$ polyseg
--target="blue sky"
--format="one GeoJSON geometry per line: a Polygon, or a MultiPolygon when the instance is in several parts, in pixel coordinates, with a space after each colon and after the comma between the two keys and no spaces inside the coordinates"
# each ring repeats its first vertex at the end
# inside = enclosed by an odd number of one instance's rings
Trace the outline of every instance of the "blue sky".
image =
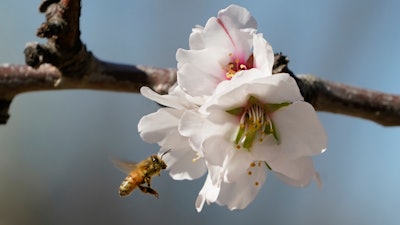
{"type": "MultiPolygon", "coordinates": [[[[400,127],[385,128],[370,121],[322,112],[318,114],[329,136],[328,151],[313,159],[323,181],[323,189],[318,189],[314,183],[303,189],[292,188],[271,175],[253,203],[244,210],[231,212],[225,208],[214,205],[206,206],[200,214],[195,211],[194,202],[205,178],[190,182],[174,181],[165,173],[154,179],[153,184],[160,194],[160,200],[136,192],[128,198],[119,198],[117,189],[124,176],[112,164],[110,159],[115,158],[137,161],[157,151],[157,146],[143,142],[137,132],[137,123],[142,116],[157,110],[158,106],[137,94],[74,90],[27,93],[17,96],[10,107],[11,118],[6,126],[0,127],[0,224],[127,224],[245,224],[338,224],[342,225],[351,224],[399,224],[400,192],[400,127]]],[[[190,1],[176,0],[120,1],[83,1],[81,22],[82,40],[95,55],[102,59],[115,62],[170,67],[176,67],[175,53],[177,48],[187,48],[191,28],[197,24],[204,25],[208,18],[217,14],[218,10],[234,3],[248,8],[258,22],[258,29],[271,44],[276,52],[282,52],[291,58],[290,67],[296,74],[309,73],[331,80],[382,91],[400,94],[400,26],[399,1],[351,1],[341,0],[311,1],[190,1]]],[[[39,1],[20,2],[5,0],[0,2],[0,63],[24,63],[22,51],[27,41],[41,41],[34,34],[44,17],[37,12],[39,1]]]]}

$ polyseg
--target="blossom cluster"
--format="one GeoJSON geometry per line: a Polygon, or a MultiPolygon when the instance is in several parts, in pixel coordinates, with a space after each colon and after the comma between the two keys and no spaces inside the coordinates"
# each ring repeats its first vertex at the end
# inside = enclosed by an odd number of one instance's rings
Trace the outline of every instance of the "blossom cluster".
{"type": "Polygon", "coordinates": [[[246,9],[236,5],[231,5],[219,12],[217,17],[210,18],[204,27],[198,25],[193,29],[189,39],[189,50],[178,49],[176,56],[178,62],[177,83],[166,95],[159,95],[146,86],[141,89],[142,95],[164,106],[156,112],[143,117],[137,126],[143,140],[161,145],[160,154],[168,150],[172,149],[164,158],[172,178],[178,180],[199,178],[207,174],[205,182],[196,201],[196,211],[201,211],[205,202],[225,205],[231,210],[244,208],[253,201],[266,179],[267,173],[273,173],[282,180],[291,185],[301,187],[308,185],[315,178],[319,183],[319,177],[314,168],[311,156],[325,152],[327,139],[323,128],[319,121],[315,111],[309,103],[305,102],[295,81],[288,73],[272,74],[274,58],[272,47],[257,30],[256,21],[246,9]]]}

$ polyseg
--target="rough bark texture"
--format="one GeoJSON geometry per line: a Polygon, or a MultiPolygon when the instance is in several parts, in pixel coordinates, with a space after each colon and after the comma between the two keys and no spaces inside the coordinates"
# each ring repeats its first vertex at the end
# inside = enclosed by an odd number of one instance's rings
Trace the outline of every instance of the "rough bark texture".
{"type": "MultiPolygon", "coordinates": [[[[0,65],[0,124],[5,124],[9,118],[8,109],[13,98],[17,95],[24,92],[43,90],[78,89],[89,89],[138,93],[141,86],[148,86],[157,92],[163,94],[167,93],[169,88],[176,82],[176,69],[158,68],[145,66],[125,65],[102,61],[95,57],[80,40],[79,20],[81,5],[81,0],[44,0],[38,10],[46,15],[46,21],[38,28],[37,35],[48,40],[46,44],[29,43],[24,52],[27,65],[12,65],[6,64],[0,65]]],[[[373,91],[324,80],[310,75],[295,76],[288,68],[288,59],[281,54],[276,54],[273,73],[287,72],[295,79],[305,100],[314,106],[316,110],[343,114],[368,119],[385,126],[400,126],[400,96],[373,91]]]]}

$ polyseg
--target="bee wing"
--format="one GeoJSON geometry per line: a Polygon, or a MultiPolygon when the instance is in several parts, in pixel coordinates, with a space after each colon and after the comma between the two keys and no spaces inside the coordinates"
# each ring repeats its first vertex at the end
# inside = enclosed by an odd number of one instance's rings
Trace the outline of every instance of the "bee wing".
{"type": "Polygon", "coordinates": [[[114,159],[112,160],[114,164],[118,169],[127,174],[136,169],[138,163],[134,162],[123,161],[121,160],[114,159]]]}

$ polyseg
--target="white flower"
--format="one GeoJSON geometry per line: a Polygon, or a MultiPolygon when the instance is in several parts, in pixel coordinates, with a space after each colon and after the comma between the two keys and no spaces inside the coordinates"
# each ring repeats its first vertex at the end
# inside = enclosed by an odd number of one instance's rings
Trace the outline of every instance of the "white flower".
{"type": "MultiPolygon", "coordinates": [[[[245,208],[254,200],[266,179],[267,171],[271,170],[265,161],[257,161],[259,162],[254,162],[238,177],[240,178],[233,182],[224,182],[223,177],[223,167],[208,165],[209,171],[205,182],[200,192],[196,201],[196,209],[199,213],[203,208],[205,201],[207,204],[216,203],[220,205],[226,205],[230,210],[241,209],[245,208]]],[[[275,173],[281,180],[293,186],[302,187],[309,184],[312,179],[315,179],[319,186],[319,174],[314,169],[311,157],[303,157],[293,160],[282,157],[281,159],[284,165],[290,170],[293,177],[289,177],[283,174],[276,172],[275,173]]]]}
{"type": "Polygon", "coordinates": [[[209,204],[214,202],[220,205],[227,205],[230,210],[245,208],[255,198],[266,179],[267,168],[264,162],[259,161],[243,172],[247,174],[242,174],[241,179],[231,183],[224,182],[222,177],[223,171],[223,167],[208,165],[209,173],[196,201],[196,209],[199,213],[201,211],[205,202],[209,204]]]}
{"type": "Polygon", "coordinates": [[[206,172],[206,168],[204,160],[198,152],[194,151],[188,138],[181,135],[178,130],[178,126],[182,115],[186,111],[197,111],[199,105],[203,100],[199,98],[197,99],[191,97],[186,94],[177,86],[172,88],[168,95],[159,95],[147,87],[141,87],[141,94],[150,99],[168,107],[159,109],[157,112],[142,117],[138,125],[138,129],[143,140],[144,140],[150,143],[158,143],[161,147],[161,153],[162,153],[169,149],[174,149],[164,156],[164,160],[168,166],[167,168],[170,172],[170,176],[174,179],[178,180],[187,179],[196,179],[200,177],[206,172]]]}
{"type": "Polygon", "coordinates": [[[205,202],[225,205],[232,210],[245,208],[253,201],[266,179],[268,171],[275,173],[281,180],[293,186],[304,187],[314,178],[319,184],[319,175],[315,170],[311,156],[325,152],[327,138],[312,106],[304,101],[295,80],[287,74],[271,74],[274,58],[272,48],[261,34],[256,34],[256,22],[247,10],[234,4],[218,12],[218,17],[211,17],[204,27],[194,27],[189,40],[190,50],[178,49],[177,54],[178,65],[177,80],[178,86],[172,88],[168,95],[159,95],[147,88],[142,88],[141,93],[148,98],[166,107],[142,118],[139,123],[138,128],[142,138],[147,142],[158,143],[161,147],[161,153],[171,149],[164,157],[171,175],[175,179],[195,179],[208,172],[205,183],[196,201],[196,210],[201,211],[205,202]]]}
{"type": "Polygon", "coordinates": [[[266,168],[276,172],[280,178],[291,185],[304,186],[317,176],[310,156],[321,153],[326,149],[326,138],[325,133],[311,105],[303,101],[295,80],[287,74],[268,75],[257,69],[238,72],[231,80],[220,83],[214,93],[198,110],[204,117],[187,113],[181,118],[181,123],[192,124],[203,117],[202,127],[195,132],[190,126],[180,125],[182,134],[190,134],[189,138],[197,141],[200,145],[209,169],[209,178],[214,178],[215,182],[207,181],[200,195],[198,202],[216,202],[223,205],[227,204],[230,209],[237,209],[246,207],[253,199],[265,180],[266,168]],[[208,188],[212,190],[212,198],[207,198],[208,188]],[[219,170],[210,170],[210,166],[216,166],[219,170]],[[237,196],[239,192],[249,193],[237,196]],[[211,174],[216,171],[220,174],[211,174]],[[215,195],[218,189],[220,194],[215,195]]]}
{"type": "Polygon", "coordinates": [[[271,74],[274,57],[272,48],[263,37],[262,34],[256,34],[256,22],[246,9],[236,5],[232,5],[218,12],[218,17],[213,17],[209,19],[204,27],[197,26],[193,30],[189,40],[190,50],[178,49],[176,56],[178,63],[178,70],[177,77],[179,86],[186,92],[193,96],[207,96],[211,95],[218,84],[223,81],[231,79],[237,71],[245,70],[253,68],[258,68],[262,70],[267,74],[271,74]]]}

